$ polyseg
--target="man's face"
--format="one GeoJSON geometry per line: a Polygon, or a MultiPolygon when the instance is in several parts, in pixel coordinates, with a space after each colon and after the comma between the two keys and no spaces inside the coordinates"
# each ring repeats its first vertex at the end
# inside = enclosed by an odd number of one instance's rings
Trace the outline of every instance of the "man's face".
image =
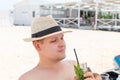
{"type": "Polygon", "coordinates": [[[44,43],[40,43],[41,47],[41,51],[40,56],[43,57],[50,59],[57,60],[59,60],[57,61],[61,60],[65,58],[65,52],[66,46],[63,36],[65,36],[61,33],[62,34],[58,34],[44,39],[43,42],[44,43]]]}

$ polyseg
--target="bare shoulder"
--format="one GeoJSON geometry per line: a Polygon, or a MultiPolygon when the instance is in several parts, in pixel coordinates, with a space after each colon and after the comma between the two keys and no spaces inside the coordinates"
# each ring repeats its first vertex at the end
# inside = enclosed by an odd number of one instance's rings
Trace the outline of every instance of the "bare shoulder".
{"type": "Polygon", "coordinates": [[[72,78],[68,80],[70,80],[74,78],[75,74],[74,69],[74,65],[76,65],[76,61],[72,60],[66,60],[65,62],[64,60],[65,70],[63,70],[67,72],[67,76],[69,76],[69,78],[72,78]],[[69,73],[68,74],[68,72],[69,72],[69,73]]]}
{"type": "Polygon", "coordinates": [[[19,77],[19,80],[30,80],[28,79],[32,76],[29,75],[33,75],[35,71],[35,68],[34,68],[29,71],[25,73],[19,77]]]}

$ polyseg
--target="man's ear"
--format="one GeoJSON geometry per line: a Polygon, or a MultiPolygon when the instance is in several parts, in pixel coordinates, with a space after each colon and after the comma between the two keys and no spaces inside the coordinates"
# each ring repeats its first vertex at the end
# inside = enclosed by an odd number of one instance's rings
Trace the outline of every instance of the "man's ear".
{"type": "Polygon", "coordinates": [[[33,41],[33,44],[36,49],[39,50],[41,49],[40,45],[38,41],[33,41]]]}

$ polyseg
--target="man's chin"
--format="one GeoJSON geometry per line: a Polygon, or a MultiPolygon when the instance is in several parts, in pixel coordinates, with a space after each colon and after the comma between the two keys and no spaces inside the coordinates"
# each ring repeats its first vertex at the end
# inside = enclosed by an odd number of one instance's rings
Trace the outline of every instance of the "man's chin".
{"type": "Polygon", "coordinates": [[[64,59],[65,59],[66,56],[62,57],[58,59],[60,61],[64,59]]]}
{"type": "Polygon", "coordinates": [[[67,57],[65,56],[60,59],[62,60],[66,58],[67,57]]]}

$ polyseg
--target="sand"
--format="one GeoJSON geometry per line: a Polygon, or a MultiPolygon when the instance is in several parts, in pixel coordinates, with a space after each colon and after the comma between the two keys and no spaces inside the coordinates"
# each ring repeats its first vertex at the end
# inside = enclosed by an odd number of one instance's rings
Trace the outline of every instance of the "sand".
{"type": "MultiPolygon", "coordinates": [[[[88,66],[92,69],[93,72],[102,73],[113,68],[114,68],[113,61],[114,56],[119,55],[120,53],[120,32],[103,31],[95,30],[85,30],[71,29],[69,30],[73,30],[73,32],[69,34],[65,34],[65,38],[67,46],[66,55],[66,59],[64,60],[75,60],[75,57],[73,49],[75,48],[77,52],[79,59],[80,63],[87,62],[88,66]]],[[[38,58],[37,52],[35,50],[31,42],[29,43],[24,42],[22,39],[30,36],[30,27],[28,26],[3,26],[1,27],[0,28],[0,37],[1,35],[0,42],[0,76],[1,74],[0,80],[17,80],[20,76],[20,75],[24,73],[32,68],[37,65],[39,59],[38,58]]],[[[64,29],[66,30],[65,27],[64,29]]]]}

